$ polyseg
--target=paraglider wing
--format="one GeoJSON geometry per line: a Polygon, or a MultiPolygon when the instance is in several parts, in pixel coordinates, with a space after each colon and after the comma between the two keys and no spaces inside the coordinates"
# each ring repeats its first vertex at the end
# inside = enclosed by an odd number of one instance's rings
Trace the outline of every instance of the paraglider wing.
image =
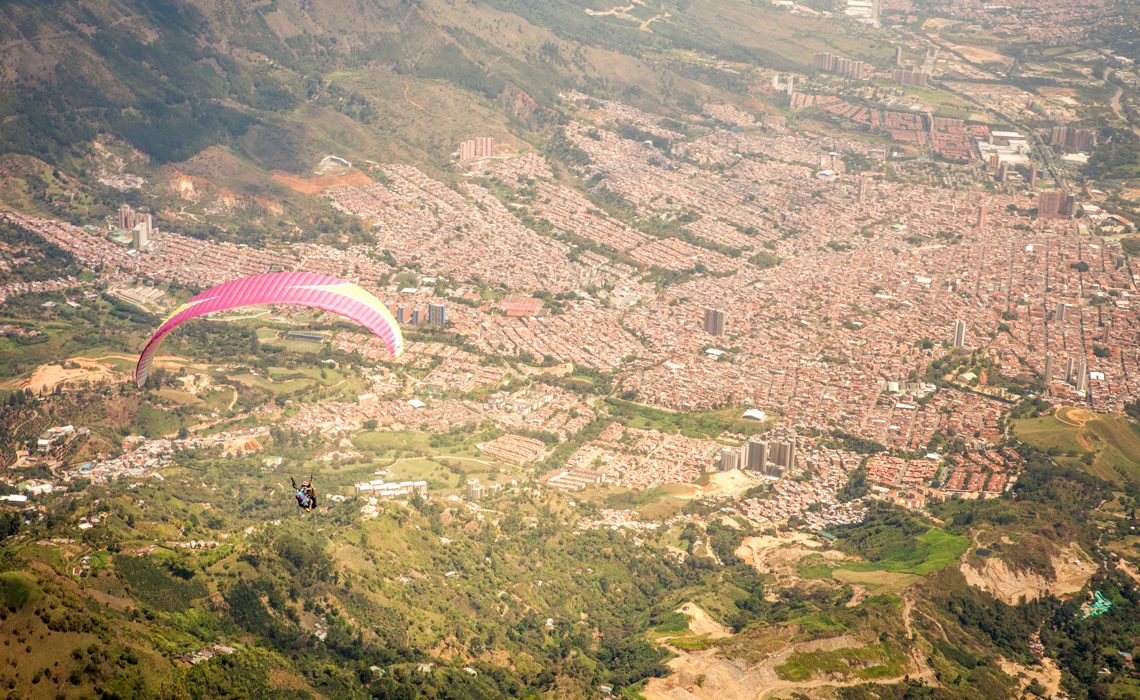
{"type": "Polygon", "coordinates": [[[139,357],[135,372],[136,383],[141,387],[148,376],[155,351],[165,335],[185,321],[222,310],[253,305],[268,304],[298,305],[321,309],[341,315],[363,326],[383,340],[391,356],[397,357],[403,350],[403,338],[396,320],[382,302],[370,293],[357,285],[328,276],[304,272],[280,272],[259,275],[227,282],[202,292],[175,310],[152,335],[139,357]]]}

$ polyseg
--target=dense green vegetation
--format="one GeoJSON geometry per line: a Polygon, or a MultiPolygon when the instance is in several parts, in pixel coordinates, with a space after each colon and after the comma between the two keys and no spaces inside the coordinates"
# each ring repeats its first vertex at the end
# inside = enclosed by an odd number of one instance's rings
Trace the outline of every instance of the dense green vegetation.
{"type": "Polygon", "coordinates": [[[774,254],[766,251],[761,251],[748,258],[748,261],[761,269],[766,269],[777,266],[780,262],[780,258],[774,254]]]}
{"type": "Polygon", "coordinates": [[[79,276],[81,271],[72,255],[53,244],[13,226],[0,223],[0,262],[9,263],[0,267],[0,284],[16,282],[27,282],[56,279],[68,276],[79,276]],[[21,253],[18,265],[14,265],[15,259],[5,251],[18,249],[21,253]]]}
{"type": "Polygon", "coordinates": [[[125,555],[117,555],[114,560],[115,567],[127,588],[142,603],[155,609],[168,612],[186,610],[194,601],[206,595],[206,589],[201,580],[196,580],[192,573],[177,569],[178,576],[171,572],[171,567],[165,567],[156,562],[152,557],[141,557],[125,555]]]}
{"type": "MultiPolygon", "coordinates": [[[[160,161],[182,160],[225,137],[239,136],[255,121],[241,111],[218,103],[223,99],[238,99],[244,107],[266,109],[289,104],[289,92],[268,75],[255,78],[227,55],[196,39],[205,19],[190,6],[170,2],[138,3],[138,17],[163,29],[162,41],[145,41],[145,34],[123,27],[118,31],[98,31],[73,51],[86,53],[85,60],[72,61],[73,71],[60,72],[58,83],[23,87],[18,100],[3,105],[4,118],[0,136],[10,150],[58,159],[68,155],[68,149],[91,139],[99,131],[110,131],[160,161]],[[115,76],[118,90],[107,90],[95,73],[83,70],[85,63],[100,65],[115,76]],[[62,112],[84,113],[83,120],[57,118],[62,112]]],[[[50,15],[19,16],[14,6],[4,19],[9,29],[22,25],[36,32],[40,23],[51,25],[50,15]]],[[[76,4],[68,9],[77,18],[97,27],[109,19],[76,4]]],[[[63,7],[54,7],[50,12],[63,12],[63,7]]]]}
{"type": "MultiPolygon", "coordinates": [[[[1140,631],[1140,589],[1132,579],[1118,571],[1108,574],[1102,573],[1094,577],[1089,586],[1089,590],[1098,590],[1113,603],[1113,608],[1101,616],[1085,619],[1079,612],[1079,606],[1089,596],[1077,596],[1063,604],[1057,606],[1042,629],[1041,638],[1066,671],[1067,688],[1088,689],[1090,697],[1103,696],[1107,688],[1099,687],[1105,681],[1099,670],[1106,667],[1117,677],[1130,675],[1119,652],[1131,650],[1140,631]]],[[[1118,689],[1121,698],[1136,690],[1134,686],[1118,689]]]]}
{"type": "Polygon", "coordinates": [[[846,569],[856,570],[883,569],[888,571],[923,574],[945,567],[959,557],[969,545],[969,539],[929,525],[926,521],[907,511],[876,503],[871,509],[866,520],[862,523],[832,528],[833,534],[838,535],[841,548],[867,559],[867,564],[844,565],[846,569]]]}
{"type": "Polygon", "coordinates": [[[1088,177],[1099,180],[1132,180],[1140,178],[1140,138],[1129,129],[1122,129],[1106,126],[1100,130],[1097,147],[1093,152],[1085,169],[1085,173],[1088,177]]]}

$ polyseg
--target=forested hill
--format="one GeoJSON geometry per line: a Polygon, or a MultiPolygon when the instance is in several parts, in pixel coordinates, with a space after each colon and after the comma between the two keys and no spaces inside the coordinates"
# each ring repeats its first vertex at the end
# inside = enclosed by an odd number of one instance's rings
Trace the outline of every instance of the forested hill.
{"type": "Polygon", "coordinates": [[[802,68],[821,40],[802,30],[815,21],[796,17],[795,37],[778,35],[775,10],[742,2],[718,9],[682,0],[664,0],[612,15],[600,0],[536,3],[517,0],[258,0],[236,3],[213,0],[20,0],[0,3],[0,137],[5,149],[60,163],[78,157],[97,134],[108,133],[125,140],[160,163],[184,160],[212,145],[224,143],[259,167],[296,170],[312,166],[312,154],[333,151],[363,158],[439,159],[454,137],[479,127],[498,126],[521,135],[545,125],[514,108],[519,88],[543,106],[552,106],[559,91],[574,87],[667,109],[672,105],[691,109],[712,96],[746,92],[749,86],[736,72],[716,68],[715,61],[802,68]],[[445,92],[449,108],[443,113],[417,109],[415,95],[426,91],[445,92]]]}

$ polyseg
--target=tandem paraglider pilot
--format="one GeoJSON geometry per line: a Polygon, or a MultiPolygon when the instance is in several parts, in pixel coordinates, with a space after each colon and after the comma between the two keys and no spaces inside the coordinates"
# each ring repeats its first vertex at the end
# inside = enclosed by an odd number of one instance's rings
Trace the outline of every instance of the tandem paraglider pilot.
{"type": "Polygon", "coordinates": [[[315,490],[310,480],[304,480],[299,488],[294,479],[290,477],[291,483],[294,490],[298,506],[310,513],[316,506],[316,497],[315,490]]]}
{"type": "MultiPolygon", "coordinates": [[[[229,281],[201,292],[174,310],[152,334],[140,354],[135,367],[135,380],[140,389],[144,386],[160,343],[165,336],[184,322],[220,311],[254,305],[278,304],[310,307],[338,314],[362,326],[382,340],[393,359],[403,352],[404,339],[396,319],[382,302],[369,292],[355,284],[320,274],[298,271],[267,273],[229,281]]],[[[315,490],[310,480],[303,481],[300,488],[290,476],[298,506],[309,513],[317,506],[315,490]]]]}

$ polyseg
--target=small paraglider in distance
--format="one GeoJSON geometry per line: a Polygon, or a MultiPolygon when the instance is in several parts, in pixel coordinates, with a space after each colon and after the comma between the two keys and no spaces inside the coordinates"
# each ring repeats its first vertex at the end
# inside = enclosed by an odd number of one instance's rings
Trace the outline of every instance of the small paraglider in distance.
{"type": "Polygon", "coordinates": [[[361,325],[383,340],[392,358],[398,356],[403,350],[403,337],[397,322],[385,305],[368,291],[355,284],[324,275],[305,272],[280,272],[263,274],[231,281],[205,290],[177,308],[151,336],[139,357],[135,371],[136,384],[142,388],[150,371],[154,355],[163,337],[186,321],[222,310],[254,305],[275,304],[296,305],[322,309],[342,316],[361,325]]]}

